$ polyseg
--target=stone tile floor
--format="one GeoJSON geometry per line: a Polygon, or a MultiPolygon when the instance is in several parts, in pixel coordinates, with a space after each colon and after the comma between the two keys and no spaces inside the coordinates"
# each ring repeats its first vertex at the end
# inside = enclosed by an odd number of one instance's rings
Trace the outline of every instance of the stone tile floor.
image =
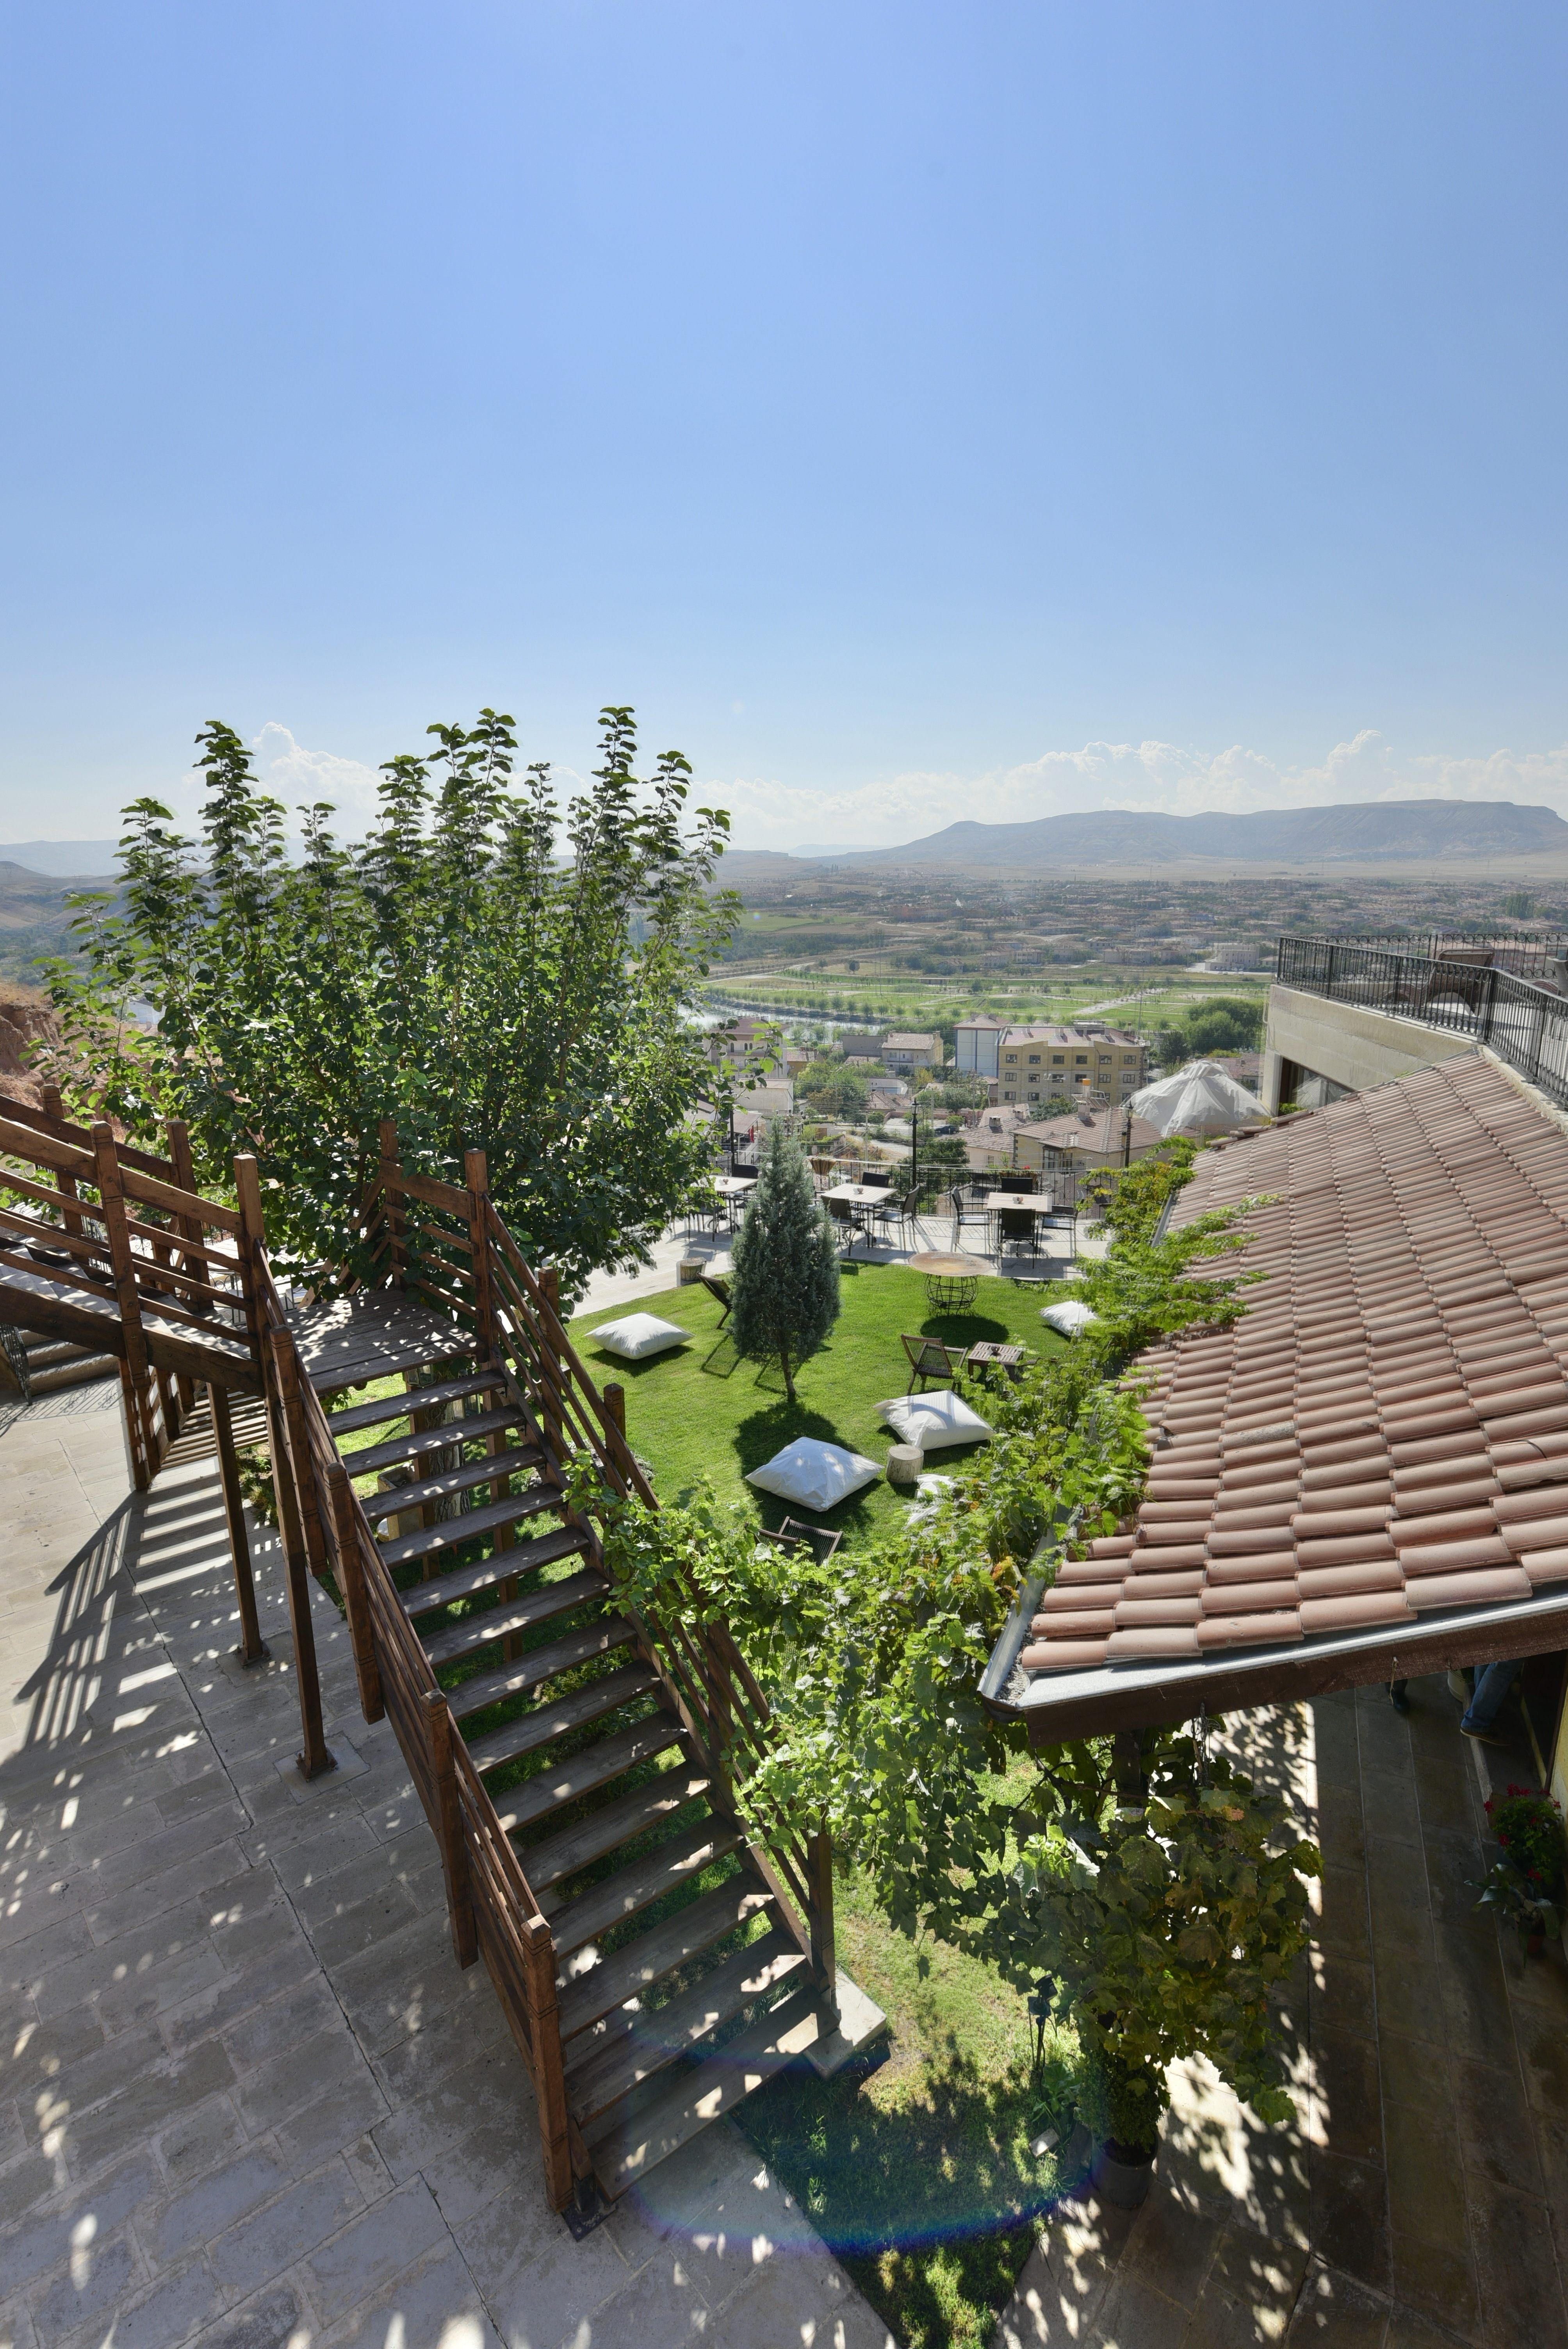
{"type": "Polygon", "coordinates": [[[1562,2349],[1568,2342],[1568,1973],[1560,1947],[1527,1962],[1473,1904],[1487,1861],[1482,1780],[1539,1782],[1526,1748],[1495,1755],[1460,1740],[1456,1700],[1440,1678],[1410,1682],[1411,1713],[1401,1719],[1380,1687],[1339,1695],[1240,1726],[1254,1765],[1288,1788],[1318,1835],[1325,1857],[1315,1947],[1278,2019],[1299,2112],[1295,2129],[1264,2131],[1202,2064],[1179,2071],[1150,2199],[1136,2215],[1101,2206],[1090,2194],[1061,2207],[1026,2266],[997,2333],[997,2349],[1071,2343],[1075,2349],[1212,2349],[1282,2341],[1296,2349],[1432,2349],[1459,2343],[1495,2349],[1562,2349]]]}
{"type": "Polygon", "coordinates": [[[710,2129],[579,2245],[543,2201],[531,2094],[481,1967],[461,1973],[450,1955],[438,1856],[387,1726],[363,1723],[340,1619],[318,1593],[315,1615],[328,1728],[345,1766],[312,1786],[300,1780],[289,1638],[275,1549],[259,1532],[254,1552],[267,1664],[247,1672],[232,1658],[236,1621],[219,1493],[210,1464],[168,1471],[145,1501],[129,1496],[114,1385],[42,1401],[0,1430],[0,1656],[9,1715],[0,1734],[0,2349],[660,2349],[699,2341],[718,2349],[889,2349],[884,2329],[737,2131],[710,2129]]]}

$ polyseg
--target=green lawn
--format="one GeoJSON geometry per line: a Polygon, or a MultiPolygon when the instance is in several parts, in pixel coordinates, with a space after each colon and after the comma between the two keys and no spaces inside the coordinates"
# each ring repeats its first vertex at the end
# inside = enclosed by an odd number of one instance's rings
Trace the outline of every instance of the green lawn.
{"type": "MultiPolygon", "coordinates": [[[[658,1497],[671,1501],[707,1476],[725,1501],[744,1499],[759,1504],[765,1523],[775,1527],[791,1508],[744,1483],[745,1475],[799,1436],[815,1436],[883,1463],[894,1436],[877,1413],[878,1402],[904,1393],[910,1377],[900,1333],[923,1334],[963,1345],[991,1339],[1056,1350],[1064,1342],[1040,1322],[1040,1290],[991,1277],[982,1280],[974,1309],[963,1316],[934,1313],[926,1303],[924,1278],[901,1266],[843,1267],[841,1315],[827,1342],[797,1372],[798,1402],[788,1404],[778,1368],[742,1361],[720,1329],[721,1309],[699,1285],[582,1315],[570,1325],[571,1339],[596,1384],[618,1381],[625,1387],[627,1435],[637,1455],[652,1466],[658,1497]],[[693,1332],[690,1346],[631,1364],[593,1346],[593,1330],[634,1311],[650,1313],[693,1332]]],[[[851,1542],[894,1524],[907,1500],[881,1479],[817,1522],[842,1529],[851,1542]]],[[[928,1457],[932,1468],[944,1471],[970,1456],[974,1447],[955,1448],[928,1457]]]]}

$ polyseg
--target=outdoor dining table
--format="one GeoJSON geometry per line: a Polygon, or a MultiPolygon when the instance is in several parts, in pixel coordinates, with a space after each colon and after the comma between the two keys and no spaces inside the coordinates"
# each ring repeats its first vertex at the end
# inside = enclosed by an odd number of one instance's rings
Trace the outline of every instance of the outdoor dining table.
{"type": "Polygon", "coordinates": [[[1000,1190],[985,1193],[983,1203],[987,1212],[993,1214],[1006,1210],[1022,1210],[1047,1217],[1053,1211],[1052,1195],[1048,1193],[1021,1193],[1000,1190]]]}
{"type": "Polygon", "coordinates": [[[936,1311],[965,1312],[974,1304],[980,1278],[991,1275],[990,1264],[962,1252],[927,1250],[910,1256],[909,1267],[925,1275],[927,1301],[936,1311]]]}
{"type": "MultiPolygon", "coordinates": [[[[875,1207],[886,1208],[895,1196],[891,1186],[872,1185],[845,1182],[825,1190],[820,1195],[825,1202],[844,1204],[855,1212],[856,1232],[864,1231],[870,1237],[869,1212],[875,1207]]],[[[851,1253],[855,1242],[851,1237],[850,1247],[851,1253]]]]}

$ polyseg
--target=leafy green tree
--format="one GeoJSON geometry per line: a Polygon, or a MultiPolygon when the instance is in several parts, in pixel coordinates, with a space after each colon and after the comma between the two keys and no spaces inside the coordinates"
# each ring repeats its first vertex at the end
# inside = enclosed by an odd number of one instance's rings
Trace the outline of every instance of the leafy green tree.
{"type": "Polygon", "coordinates": [[[736,923],[739,901],[710,887],[728,818],[707,808],[683,831],[690,768],[674,750],[640,783],[632,710],[603,712],[602,760],[588,788],[561,809],[542,762],[513,787],[513,720],[487,709],[473,727],[435,725],[430,753],[396,756],[382,768],[377,822],[356,846],[338,845],[325,802],[304,811],[304,857],[289,861],[282,805],[257,789],[245,745],[218,720],[198,736],[206,790],[199,847],[176,833],[168,809],[148,798],[127,810],[124,902],[78,901],[84,966],[55,965],[49,986],[67,1039],[58,1075],[79,1104],[105,1105],[139,1134],[170,1112],[190,1122],[201,1178],[222,1185],[235,1151],[258,1154],[273,1242],[303,1258],[349,1259],[359,1202],[376,1164],[377,1121],[392,1118],[407,1164],[459,1183],[465,1147],[486,1149],[498,1206],[524,1245],[556,1262],[569,1293],[598,1265],[642,1258],[707,1163],[712,1137],[696,1113],[707,1082],[700,1031],[687,1016],[700,978],[736,923]],[[131,1015],[138,1000],[151,1003],[159,1024],[148,1034],[131,1015]]]}
{"type": "Polygon", "coordinates": [[[794,1370],[824,1340],[840,1310],[839,1268],[831,1223],[818,1198],[801,1145],[781,1121],[769,1125],[758,1177],[733,1248],[734,1283],[730,1330],[742,1357],[779,1362],[789,1402],[795,1403],[794,1370]]]}
{"type": "Polygon", "coordinates": [[[869,1095],[866,1080],[837,1059],[814,1060],[796,1081],[796,1095],[808,1102],[816,1114],[852,1122],[865,1115],[869,1095]]]}
{"type": "Polygon", "coordinates": [[[1257,998],[1213,997],[1189,1011],[1184,1023],[1190,1056],[1196,1057],[1252,1049],[1261,1040],[1264,1025],[1264,1006],[1257,998]]]}

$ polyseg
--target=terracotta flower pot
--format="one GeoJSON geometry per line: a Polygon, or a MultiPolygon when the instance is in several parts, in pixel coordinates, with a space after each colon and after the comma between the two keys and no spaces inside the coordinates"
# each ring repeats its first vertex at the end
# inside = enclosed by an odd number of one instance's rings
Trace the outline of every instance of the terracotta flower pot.
{"type": "Polygon", "coordinates": [[[1131,2209],[1140,2206],[1149,2194],[1154,2162],[1154,2152],[1127,2158],[1127,2148],[1114,2149],[1109,2142],[1096,2147],[1092,2175],[1095,2186],[1107,2200],[1120,2208],[1131,2209]]]}

